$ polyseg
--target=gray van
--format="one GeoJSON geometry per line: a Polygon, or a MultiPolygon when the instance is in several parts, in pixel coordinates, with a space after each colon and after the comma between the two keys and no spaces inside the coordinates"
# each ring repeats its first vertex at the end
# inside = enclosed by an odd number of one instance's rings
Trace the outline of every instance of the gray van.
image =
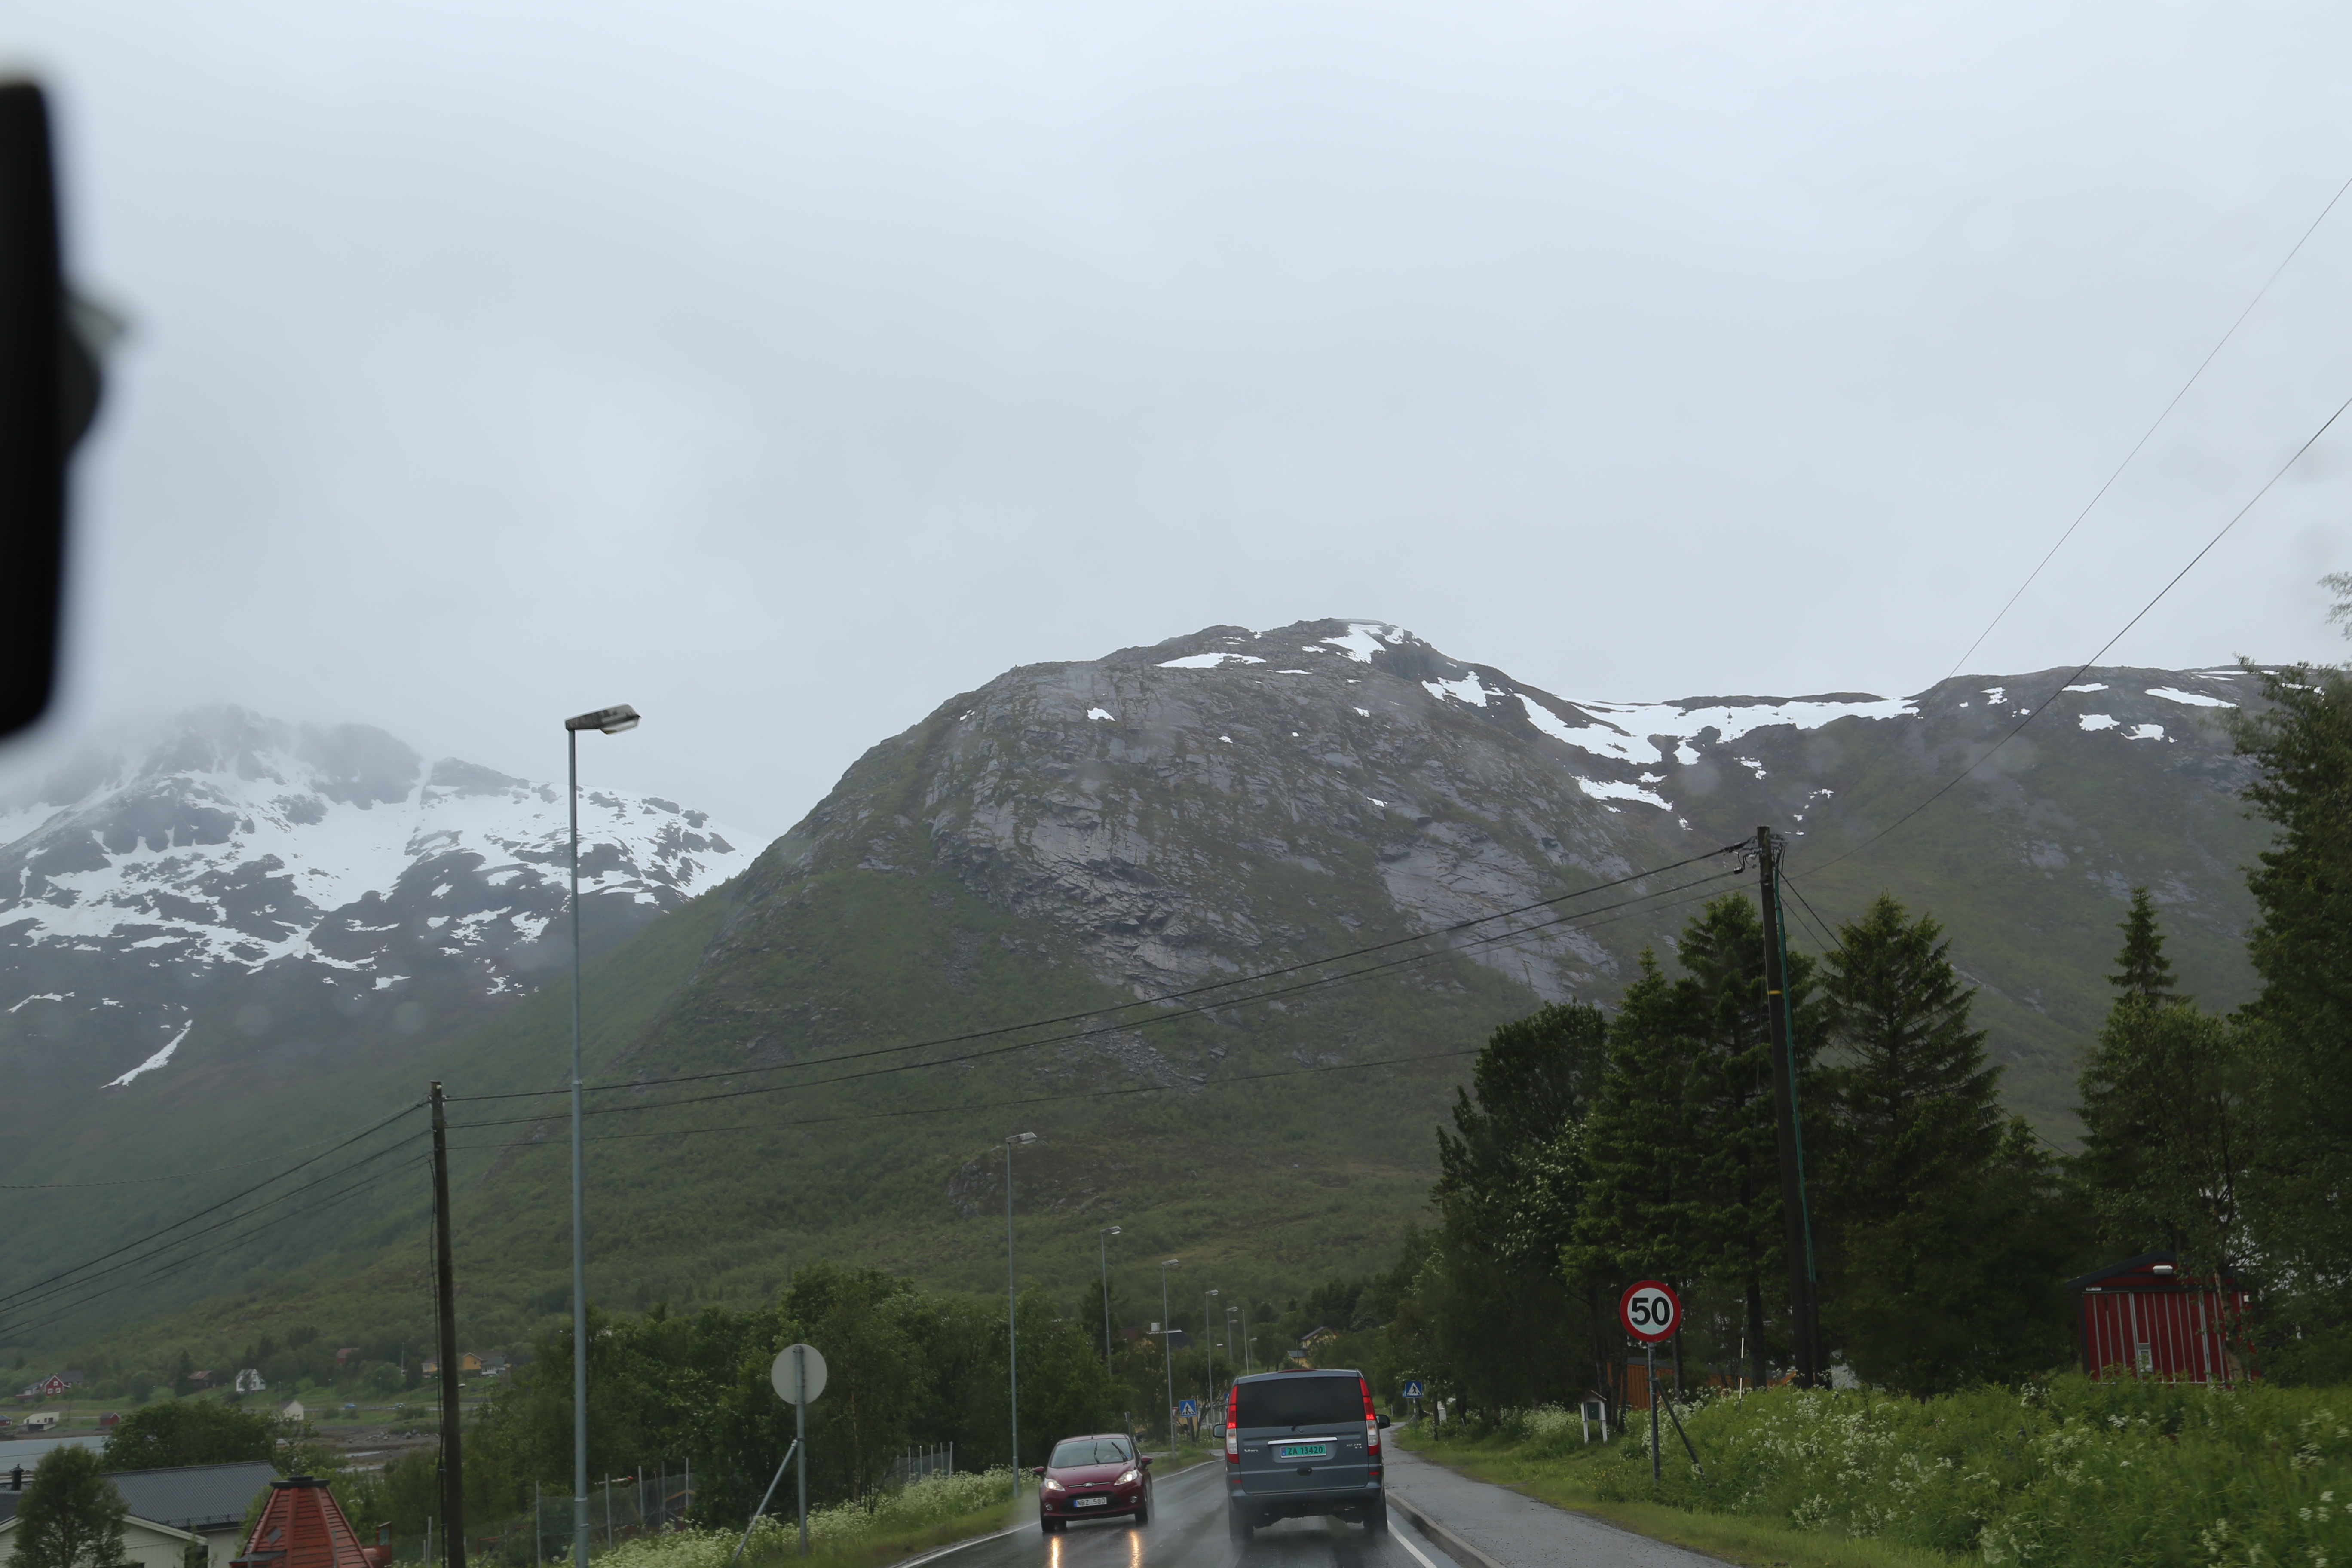
{"type": "Polygon", "coordinates": [[[1235,1379],[1228,1396],[1225,1457],[1231,1537],[1245,1544],[1257,1526],[1292,1516],[1335,1516],[1382,1533],[1387,1527],[1381,1430],[1391,1425],[1387,1415],[1375,1415],[1367,1383],[1356,1370],[1317,1370],[1272,1373],[1235,1379]]]}

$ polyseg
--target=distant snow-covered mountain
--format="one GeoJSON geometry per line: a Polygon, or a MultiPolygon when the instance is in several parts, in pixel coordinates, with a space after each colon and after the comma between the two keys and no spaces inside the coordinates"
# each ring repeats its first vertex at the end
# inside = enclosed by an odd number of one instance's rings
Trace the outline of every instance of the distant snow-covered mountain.
{"type": "MultiPolygon", "coordinates": [[[[362,725],[298,726],[226,706],[184,714],[150,736],[91,750],[0,807],[0,1057],[10,1043],[79,1041],[73,1052],[37,1051],[50,1072],[120,1084],[175,1046],[206,994],[236,979],[308,975],[393,1006],[433,990],[433,1012],[447,1013],[458,992],[487,998],[527,988],[529,971],[560,961],[568,949],[545,940],[566,907],[569,830],[562,791],[452,758],[431,763],[385,731],[362,725]]],[[[630,928],[730,877],[752,858],[699,812],[662,798],[593,791],[581,798],[583,906],[604,931],[630,928]]]]}

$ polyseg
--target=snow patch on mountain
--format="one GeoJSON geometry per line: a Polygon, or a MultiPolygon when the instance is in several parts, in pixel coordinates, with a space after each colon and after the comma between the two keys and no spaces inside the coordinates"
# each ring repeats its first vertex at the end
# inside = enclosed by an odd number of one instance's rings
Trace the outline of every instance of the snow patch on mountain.
{"type": "MultiPolygon", "coordinates": [[[[147,951],[157,960],[250,970],[295,957],[341,971],[372,970],[406,922],[395,908],[404,900],[445,899],[463,881],[468,906],[427,926],[449,952],[537,941],[568,896],[569,828],[560,791],[451,758],[425,770],[415,753],[382,731],[298,729],[227,708],[185,716],[152,744],[66,770],[9,815],[37,825],[0,847],[0,945],[80,952],[147,951]]],[[[667,908],[730,877],[752,858],[696,812],[665,800],[591,790],[581,798],[582,895],[667,908]]]]}

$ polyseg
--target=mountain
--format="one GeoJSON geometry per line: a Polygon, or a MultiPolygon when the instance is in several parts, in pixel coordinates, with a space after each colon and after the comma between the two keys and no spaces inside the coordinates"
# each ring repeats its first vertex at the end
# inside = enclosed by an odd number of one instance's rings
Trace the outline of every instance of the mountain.
{"type": "MultiPolygon", "coordinates": [[[[430,764],[389,733],[362,725],[294,726],[229,707],[183,715],[158,731],[91,748],[0,804],[0,1125],[19,1143],[68,1103],[166,1073],[190,1038],[209,1028],[279,1058],[338,1057],[485,1022],[551,967],[568,964],[568,821],[561,791],[451,758],[430,764]]],[[[591,791],[582,800],[583,921],[606,947],[747,865],[751,858],[698,812],[668,801],[591,791]]]]}
{"type": "MultiPolygon", "coordinates": [[[[1755,886],[1730,850],[1764,825],[1791,835],[1792,942],[1815,949],[1883,889],[1946,921],[2015,1105],[2063,1141],[2077,1052],[2099,1022],[2127,889],[2155,888],[2185,986],[2214,1005],[2245,995],[2243,867],[2264,838],[2233,797],[2246,775],[2210,719],[2252,698],[2240,672],[2109,669],[1949,680],[1905,700],[1854,693],[1638,703],[1564,698],[1373,621],[1311,621],[1265,632],[1224,626],[1096,659],[1014,668],[868,751],[815,810],[734,878],[614,945],[590,982],[592,1290],[611,1306],[749,1298],[819,1256],[877,1263],[941,1284],[1002,1289],[1007,1168],[1024,1277],[1072,1296],[1094,1274],[1097,1230],[1118,1224],[1128,1295],[1157,1293],[1142,1258],[1185,1258],[1181,1286],[1261,1296],[1387,1260],[1434,1173],[1431,1133],[1486,1031],[1549,997],[1609,999],[1707,898],[1755,886]],[[2044,698],[2050,707],[2018,738],[1994,745],[2044,698]]],[[[361,984],[357,949],[267,960],[236,984],[299,962],[308,987],[377,1009],[338,1035],[315,1008],[311,1069],[282,1084],[283,1047],[200,1025],[181,1058],[113,1090],[128,1050],[90,1065],[74,1095],[47,1095],[39,1144],[51,1179],[200,1167],[172,1113],[201,1093],[212,1140],[274,1152],[376,1117],[435,1076],[466,1097],[454,1112],[468,1333],[511,1341],[567,1299],[562,986],[521,998],[469,1032],[434,1033],[387,1054],[376,984],[430,945],[476,988],[529,985],[529,918],[484,920],[481,950],[448,951],[436,873],[399,871],[361,919],[313,898],[312,942],[388,926],[361,984]],[[127,1151],[127,1128],[164,1130],[127,1151]]],[[[266,1268],[231,1247],[187,1263],[178,1331],[228,1336],[258,1323],[332,1322],[338,1334],[421,1335],[420,1184],[407,1173],[339,1195],[328,1215],[274,1227],[266,1268]]],[[[24,1205],[35,1246],[0,1258],[0,1289],[35,1268],[25,1253],[79,1255],[136,1233],[142,1212],[109,1188],[24,1205]]],[[[270,756],[309,761],[306,791],[356,823],[366,765],[290,731],[270,756]]],[[[541,838],[520,827],[476,868],[483,888],[523,885],[541,838]]],[[[154,1322],[165,1306],[117,1298],[79,1324],[154,1322]]],[[[104,999],[147,937],[128,940],[87,982],[104,999]]],[[[371,800],[438,825],[421,770],[415,802],[371,800]]],[[[184,1184],[183,1204],[234,1190],[226,1173],[184,1184]]],[[[530,791],[500,783],[486,796],[529,812],[530,791]]],[[[0,1346],[63,1331],[0,1327],[0,1346]]],[[[26,1047],[0,1039],[4,1071],[26,1047]]]]}

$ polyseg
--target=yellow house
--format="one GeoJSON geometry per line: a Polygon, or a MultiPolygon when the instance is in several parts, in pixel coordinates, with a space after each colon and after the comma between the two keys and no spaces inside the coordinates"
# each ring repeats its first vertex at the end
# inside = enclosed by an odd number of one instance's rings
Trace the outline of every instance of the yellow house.
{"type": "MultiPolygon", "coordinates": [[[[479,1356],[471,1352],[460,1352],[458,1372],[463,1375],[478,1374],[481,1372],[483,1363],[479,1356]]],[[[421,1368],[422,1376],[436,1376],[440,1369],[436,1358],[425,1360],[421,1368]]]]}
{"type": "MultiPolygon", "coordinates": [[[[188,1546],[204,1539],[193,1532],[131,1516],[124,1521],[122,1563],[146,1568],[182,1568],[188,1546]]],[[[16,1545],[15,1531],[20,1521],[14,1516],[0,1523],[0,1562],[14,1555],[16,1545]]]]}

